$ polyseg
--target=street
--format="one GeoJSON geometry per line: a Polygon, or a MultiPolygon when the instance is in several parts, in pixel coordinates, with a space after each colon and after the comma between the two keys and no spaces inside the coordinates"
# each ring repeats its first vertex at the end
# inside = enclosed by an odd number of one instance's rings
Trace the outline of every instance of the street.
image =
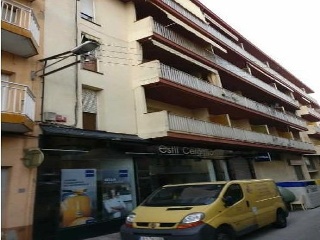
{"type": "MultiPolygon", "coordinates": [[[[249,234],[238,239],[241,240],[293,240],[316,240],[320,239],[320,207],[313,209],[309,209],[305,211],[301,210],[297,210],[289,213],[288,222],[288,226],[282,229],[278,229],[271,226],[266,227],[249,234]]],[[[110,235],[102,236],[94,238],[86,239],[87,240],[120,240],[120,237],[118,233],[110,235]]]]}

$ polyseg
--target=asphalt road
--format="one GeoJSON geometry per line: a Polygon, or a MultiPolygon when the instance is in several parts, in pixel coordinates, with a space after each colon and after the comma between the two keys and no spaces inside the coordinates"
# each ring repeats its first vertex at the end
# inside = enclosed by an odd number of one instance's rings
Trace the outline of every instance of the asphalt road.
{"type": "MultiPolygon", "coordinates": [[[[305,211],[301,210],[297,210],[289,213],[288,224],[286,228],[280,229],[275,228],[271,226],[266,227],[258,230],[254,232],[240,238],[239,240],[320,240],[320,207],[312,209],[309,209],[305,211]]],[[[100,236],[95,238],[85,239],[88,240],[120,240],[120,235],[117,233],[110,235],[100,236]]]]}

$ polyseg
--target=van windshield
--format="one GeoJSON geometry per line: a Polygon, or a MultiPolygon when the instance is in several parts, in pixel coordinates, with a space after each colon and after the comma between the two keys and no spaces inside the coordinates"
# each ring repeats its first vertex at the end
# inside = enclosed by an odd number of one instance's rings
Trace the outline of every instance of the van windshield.
{"type": "Polygon", "coordinates": [[[215,201],[224,185],[225,184],[205,184],[201,185],[191,185],[171,186],[163,187],[157,190],[148,197],[142,204],[144,206],[190,206],[203,205],[207,205],[215,201]]]}

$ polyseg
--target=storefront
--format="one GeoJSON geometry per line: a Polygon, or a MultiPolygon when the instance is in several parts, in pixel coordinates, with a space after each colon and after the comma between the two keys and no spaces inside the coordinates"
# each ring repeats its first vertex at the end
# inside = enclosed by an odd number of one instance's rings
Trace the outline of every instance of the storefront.
{"type": "Polygon", "coordinates": [[[145,141],[133,135],[117,134],[100,131],[92,131],[46,125],[41,125],[43,133],[40,137],[40,147],[45,156],[44,161],[38,169],[35,203],[33,240],[68,239],[81,239],[117,231],[123,222],[127,214],[137,204],[135,196],[134,164],[131,156],[125,154],[125,150],[138,149],[145,141]]]}
{"type": "Polygon", "coordinates": [[[40,147],[45,156],[45,160],[38,169],[37,185],[35,202],[34,225],[34,240],[51,239],[68,240],[88,238],[118,231],[128,213],[138,204],[142,201],[153,191],[164,184],[224,180],[229,180],[232,172],[227,169],[230,162],[223,160],[216,160],[224,153],[218,150],[150,141],[143,140],[136,136],[132,135],[109,133],[101,131],[93,131],[48,125],[41,125],[43,133],[40,137],[40,147]]]}

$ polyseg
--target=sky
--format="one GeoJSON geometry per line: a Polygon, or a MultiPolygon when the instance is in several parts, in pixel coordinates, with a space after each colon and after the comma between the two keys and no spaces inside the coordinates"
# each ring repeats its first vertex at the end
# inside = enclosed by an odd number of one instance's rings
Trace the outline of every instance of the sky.
{"type": "Polygon", "coordinates": [[[320,8],[320,0],[221,0],[199,0],[208,8],[248,40],[287,70],[312,89],[315,93],[310,95],[320,103],[320,16],[319,12],[320,8]]]}

